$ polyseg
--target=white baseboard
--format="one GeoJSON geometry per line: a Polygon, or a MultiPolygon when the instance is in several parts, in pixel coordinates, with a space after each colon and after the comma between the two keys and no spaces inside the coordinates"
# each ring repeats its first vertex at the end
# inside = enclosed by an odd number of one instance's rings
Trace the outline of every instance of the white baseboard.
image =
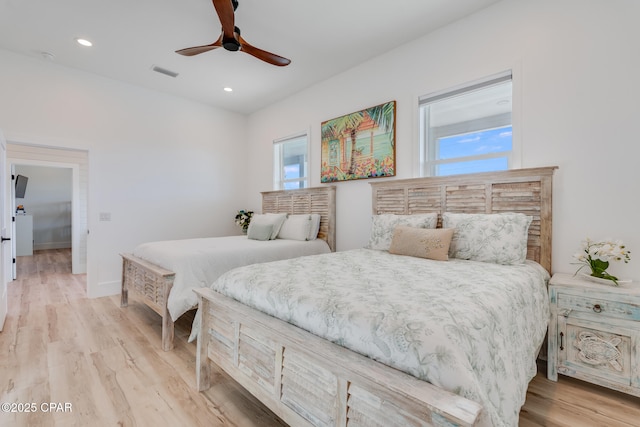
{"type": "Polygon", "coordinates": [[[87,294],[88,298],[97,298],[107,296],[118,295],[121,291],[121,281],[117,280],[117,281],[99,283],[99,284],[91,289],[87,289],[87,294]]]}
{"type": "Polygon", "coordinates": [[[34,243],[34,245],[33,249],[36,250],[60,249],[71,249],[72,245],[71,241],[66,241],[64,242],[54,242],[38,243],[34,243]]]}

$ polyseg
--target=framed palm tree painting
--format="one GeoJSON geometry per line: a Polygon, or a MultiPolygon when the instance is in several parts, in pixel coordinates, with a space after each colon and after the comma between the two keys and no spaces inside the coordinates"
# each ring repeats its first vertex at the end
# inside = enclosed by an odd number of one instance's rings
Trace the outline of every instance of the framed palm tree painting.
{"type": "Polygon", "coordinates": [[[395,127],[396,101],[391,101],[384,104],[379,105],[323,122],[321,126],[321,183],[378,177],[386,177],[395,176],[395,127]]]}

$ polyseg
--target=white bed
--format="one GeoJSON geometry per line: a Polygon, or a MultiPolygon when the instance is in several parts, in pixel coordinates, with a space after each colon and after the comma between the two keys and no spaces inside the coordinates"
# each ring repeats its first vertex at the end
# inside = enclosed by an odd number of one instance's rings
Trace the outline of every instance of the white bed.
{"type": "Polygon", "coordinates": [[[222,237],[163,241],[142,244],[134,249],[133,255],[172,271],[176,274],[167,302],[168,310],[173,321],[197,305],[197,299],[193,289],[207,286],[212,283],[223,273],[237,267],[252,264],[286,259],[301,256],[327,253],[331,251],[326,241],[321,239],[306,241],[279,239],[263,241],[250,239],[246,236],[228,236],[222,237]]]}
{"type": "Polygon", "coordinates": [[[335,249],[335,186],[304,189],[262,192],[262,214],[315,214],[319,219],[317,238],[306,241],[286,239],[256,240],[243,236],[234,236],[149,242],[137,246],[131,254],[122,254],[123,262],[122,295],[121,306],[126,307],[128,303],[128,292],[132,291],[139,295],[146,304],[163,317],[162,348],[167,351],[173,348],[173,323],[183,314],[197,305],[197,298],[192,289],[209,285],[223,273],[240,266],[307,255],[327,253],[335,249]]]}
{"type": "MultiPolygon", "coordinates": [[[[517,426],[519,409],[524,403],[528,383],[536,373],[536,357],[545,336],[549,311],[546,285],[549,275],[539,264],[529,261],[522,265],[502,265],[455,259],[444,262],[390,254],[386,251],[360,249],[253,265],[226,272],[214,283],[213,290],[258,310],[432,384],[480,403],[485,409],[483,426],[517,426]]],[[[312,415],[328,425],[334,424],[331,415],[319,412],[312,415]]]]}
{"type": "MultiPolygon", "coordinates": [[[[393,425],[445,425],[516,426],[529,381],[536,373],[535,361],[544,339],[549,316],[546,286],[550,269],[551,231],[551,178],[554,167],[465,176],[391,181],[373,184],[373,214],[396,213],[411,221],[411,214],[437,212],[437,224],[457,230],[451,248],[458,259],[469,253],[472,260],[439,261],[391,253],[378,247],[294,259],[244,267],[223,274],[209,289],[195,290],[200,297],[197,372],[198,389],[203,390],[210,386],[209,360],[217,364],[289,424],[322,426],[393,425]],[[497,246],[475,246],[477,233],[494,240],[497,246]],[[516,218],[499,227],[500,238],[493,239],[493,226],[505,218],[516,218]]],[[[384,239],[377,233],[375,220],[369,247],[379,246],[384,239]]]]}

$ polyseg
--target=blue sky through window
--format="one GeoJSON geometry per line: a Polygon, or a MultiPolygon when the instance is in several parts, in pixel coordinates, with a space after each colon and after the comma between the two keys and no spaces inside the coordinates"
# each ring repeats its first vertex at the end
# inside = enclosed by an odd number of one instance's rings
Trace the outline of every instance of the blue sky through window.
{"type": "Polygon", "coordinates": [[[298,164],[294,164],[292,165],[285,165],[284,168],[284,178],[287,179],[291,179],[300,178],[301,174],[300,173],[300,165],[298,164]]]}
{"type": "Polygon", "coordinates": [[[449,159],[473,155],[479,155],[507,151],[512,150],[512,126],[498,128],[448,137],[439,138],[438,142],[439,152],[438,159],[449,159]]]}
{"type": "MultiPolygon", "coordinates": [[[[512,150],[512,126],[508,126],[499,128],[440,138],[438,141],[439,146],[438,159],[453,159],[462,157],[504,152],[512,150]]],[[[465,173],[485,172],[489,171],[504,170],[508,170],[508,160],[505,156],[496,158],[489,158],[437,165],[437,174],[442,176],[465,173]]]]}

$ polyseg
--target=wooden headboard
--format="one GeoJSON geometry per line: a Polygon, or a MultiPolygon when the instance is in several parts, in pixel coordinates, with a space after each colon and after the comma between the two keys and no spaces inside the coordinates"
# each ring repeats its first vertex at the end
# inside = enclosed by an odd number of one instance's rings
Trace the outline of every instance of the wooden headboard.
{"type": "Polygon", "coordinates": [[[299,214],[312,213],[321,215],[320,227],[318,237],[326,241],[330,247],[331,251],[335,251],[336,241],[335,222],[336,218],[336,186],[324,186],[301,189],[272,191],[262,192],[262,213],[280,213],[299,214]]]}
{"type": "Polygon", "coordinates": [[[443,212],[466,213],[486,213],[519,212],[534,217],[529,229],[527,258],[539,263],[551,273],[552,229],[552,177],[556,167],[546,167],[461,175],[372,182],[373,214],[409,214],[437,212],[439,216],[438,223],[441,227],[441,216],[443,212]]]}

